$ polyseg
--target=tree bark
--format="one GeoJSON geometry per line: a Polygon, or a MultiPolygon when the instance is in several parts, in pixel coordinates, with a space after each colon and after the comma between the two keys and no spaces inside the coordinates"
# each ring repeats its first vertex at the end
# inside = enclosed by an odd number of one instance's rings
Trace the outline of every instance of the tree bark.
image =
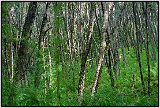
{"type": "Polygon", "coordinates": [[[82,99],[84,87],[85,76],[87,65],[86,64],[87,58],[91,48],[92,38],[93,29],[95,22],[94,8],[94,4],[92,3],[91,17],[89,23],[89,27],[87,33],[88,40],[87,41],[86,47],[83,51],[81,59],[81,66],[80,77],[78,87],[78,99],[81,104],[82,100],[82,99]]]}
{"type": "Polygon", "coordinates": [[[134,19],[136,30],[136,37],[137,43],[135,44],[137,44],[136,48],[137,52],[137,58],[139,65],[140,73],[141,81],[143,89],[144,93],[145,91],[145,87],[143,75],[142,70],[142,65],[140,57],[141,59],[140,55],[139,46],[139,35],[138,37],[139,33],[137,25],[137,19],[135,7],[135,3],[133,3],[133,11],[134,17],[135,21],[134,19]]]}
{"type": "MultiPolygon", "coordinates": [[[[148,29],[148,27],[147,18],[148,20],[147,16],[148,18],[147,13],[147,4],[148,4],[146,1],[146,9],[144,10],[145,18],[146,34],[146,45],[147,43],[146,48],[146,54],[147,60],[148,74],[148,95],[150,95],[150,66],[149,53],[149,42],[148,29]]],[[[143,5],[144,5],[144,4],[143,3],[143,5]]]]}
{"type": "MultiPolygon", "coordinates": [[[[101,70],[100,71],[102,64],[104,58],[105,50],[108,49],[108,43],[107,43],[106,42],[106,35],[108,35],[106,31],[108,30],[108,25],[109,11],[111,10],[112,6],[112,2],[110,2],[109,5],[109,10],[108,12],[105,8],[103,11],[103,15],[104,19],[102,30],[102,39],[100,48],[99,53],[98,67],[97,68],[94,82],[92,88],[92,94],[90,95],[94,96],[94,92],[95,93],[98,82],[98,79],[101,77],[99,77],[101,73],[100,74],[101,70]]],[[[103,8],[103,3],[102,6],[103,8]]],[[[107,41],[108,42],[108,39],[107,41]]]]}
{"type": "Polygon", "coordinates": [[[35,14],[37,7],[37,2],[30,2],[28,11],[24,26],[23,27],[22,35],[21,37],[22,39],[20,43],[20,46],[18,50],[18,62],[17,60],[18,65],[19,79],[20,80],[22,85],[27,83],[27,66],[26,68],[27,64],[26,65],[27,61],[27,40],[29,37],[31,29],[31,27],[35,18],[35,14]]]}
{"type": "MultiPolygon", "coordinates": [[[[43,47],[44,43],[44,39],[47,32],[50,28],[49,29],[47,25],[48,19],[48,13],[47,15],[48,8],[50,4],[50,2],[47,2],[45,12],[43,16],[42,25],[41,26],[39,38],[38,45],[38,49],[39,49],[38,53],[38,57],[40,57],[42,55],[41,52],[41,48],[43,47]]],[[[38,59],[37,66],[37,70],[35,76],[35,82],[34,83],[36,88],[40,87],[39,86],[41,73],[41,69],[40,68],[42,67],[39,67],[39,64],[43,64],[43,62],[42,57],[39,61],[38,59]]]]}

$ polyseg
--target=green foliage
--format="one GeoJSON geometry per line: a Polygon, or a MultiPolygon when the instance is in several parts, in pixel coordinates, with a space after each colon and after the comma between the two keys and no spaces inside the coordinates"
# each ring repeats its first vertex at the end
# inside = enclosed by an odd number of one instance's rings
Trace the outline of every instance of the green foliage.
{"type": "Polygon", "coordinates": [[[54,8],[55,18],[56,16],[55,20],[55,24],[58,28],[62,28],[63,26],[63,19],[61,15],[63,14],[62,11],[63,13],[62,9],[62,5],[63,7],[62,3],[56,3],[55,5],[54,3],[54,8]]]}
{"type": "Polygon", "coordinates": [[[3,96],[2,102],[2,106],[4,106],[8,105],[9,99],[8,100],[9,96],[9,95],[11,91],[10,83],[9,79],[3,77],[2,80],[2,98],[3,96]]]}
{"type": "MultiPolygon", "coordinates": [[[[118,48],[119,57],[120,61],[119,66],[120,70],[120,74],[115,80],[115,87],[112,87],[109,72],[105,64],[102,68],[102,72],[95,95],[91,97],[91,91],[96,72],[97,66],[98,53],[101,41],[101,35],[107,31],[103,31],[103,12],[98,11],[102,7],[94,3],[92,8],[90,3],[82,3],[75,2],[71,3],[55,2],[50,4],[47,11],[47,22],[45,27],[46,33],[44,37],[44,47],[38,48],[38,40],[42,27],[42,21],[45,10],[43,7],[46,2],[38,3],[37,12],[32,29],[29,34],[29,39],[25,38],[22,36],[24,32],[22,29],[24,24],[28,25],[25,20],[26,14],[27,16],[28,3],[22,3],[18,2],[16,3],[2,2],[2,56],[2,70],[4,71],[2,74],[2,106],[9,106],[13,105],[18,106],[158,106],[158,54],[158,50],[152,48],[156,47],[154,42],[149,44],[150,58],[151,92],[150,96],[144,95],[143,91],[138,63],[133,46],[130,42],[134,44],[136,40],[134,22],[134,18],[129,19],[133,12],[132,3],[114,3],[113,12],[110,12],[109,23],[110,24],[108,33],[111,40],[110,46],[115,39],[119,48],[120,48],[123,42],[124,47],[128,46],[127,44],[131,45],[129,52],[127,48],[124,48],[126,59],[126,67],[123,62],[122,50],[118,48]],[[87,66],[85,75],[85,79],[82,103],[78,103],[78,87],[81,69],[81,54],[87,40],[86,34],[92,32],[89,28],[93,16],[90,16],[96,6],[97,17],[93,29],[93,38],[91,46],[91,52],[88,57],[86,65],[87,66]],[[22,86],[17,80],[21,78],[23,72],[19,72],[17,67],[18,63],[17,62],[19,52],[20,54],[19,46],[19,42],[24,42],[27,48],[25,60],[30,59],[27,63],[28,67],[26,68],[27,76],[27,84],[22,86]],[[73,42],[75,50],[75,55],[70,56],[70,49],[68,44],[70,39],[73,39],[73,42]],[[11,45],[13,45],[13,64],[14,82],[11,83],[12,54],[11,45]],[[11,7],[13,7],[13,19],[9,21],[9,15],[11,7]],[[135,76],[135,87],[131,86],[133,79],[132,80],[133,73],[135,76]],[[71,32],[70,28],[73,28],[73,37],[70,36],[71,32]],[[125,17],[125,12],[129,17],[125,17]],[[35,87],[36,83],[39,87],[35,87]],[[102,33],[99,33],[99,28],[102,33]]],[[[148,3],[148,12],[151,14],[149,24],[148,29],[154,29],[149,31],[148,34],[153,39],[153,32],[156,32],[157,17],[156,12],[158,12],[156,3],[148,3]]],[[[142,70],[146,88],[147,91],[148,70],[145,47],[141,44],[142,46],[142,51],[140,51],[142,66],[142,70]]],[[[138,28],[139,28],[144,39],[146,38],[145,29],[145,19],[143,22],[144,17],[141,4],[135,3],[137,8],[137,16],[140,16],[138,28]]],[[[106,7],[108,3],[104,4],[104,11],[106,7]]],[[[115,75],[112,68],[113,76],[115,75]]]]}
{"type": "MultiPolygon", "coordinates": [[[[96,92],[94,97],[91,97],[91,91],[92,83],[94,79],[95,75],[95,71],[97,67],[95,60],[94,60],[93,64],[94,63],[93,67],[91,67],[88,62],[88,64],[85,82],[85,86],[84,90],[83,101],[81,104],[83,106],[157,106],[158,104],[158,88],[154,86],[154,81],[158,80],[157,63],[155,65],[151,65],[151,95],[149,98],[147,95],[143,95],[142,93],[142,89],[137,61],[135,57],[133,49],[131,47],[130,52],[130,53],[126,55],[127,59],[127,65],[126,67],[120,66],[121,73],[117,80],[115,80],[115,88],[111,88],[110,77],[106,66],[103,67],[102,72],[101,78],[97,92],[96,92]],[[132,78],[132,74],[136,74],[136,82],[135,87],[133,90],[131,87],[132,78]],[[128,65],[131,64],[133,65],[128,65]]],[[[62,71],[62,66],[59,62],[57,65],[55,61],[53,64],[55,66],[52,71],[53,74],[52,79],[53,86],[52,87],[47,89],[47,93],[44,97],[44,80],[43,82],[41,78],[41,83],[40,87],[43,89],[35,89],[33,85],[27,86],[23,88],[18,87],[18,85],[15,85],[14,88],[15,93],[14,94],[14,101],[15,105],[20,106],[54,106],[58,105],[57,100],[57,94],[56,88],[57,90],[57,84],[55,84],[57,80],[57,73],[58,71],[60,76],[64,76],[63,72],[62,71]]],[[[68,84],[69,88],[68,92],[68,96],[66,96],[66,85],[65,81],[66,81],[65,77],[61,77],[60,80],[61,105],[62,106],[79,106],[80,104],[78,103],[77,94],[78,81],[79,77],[78,73],[80,70],[80,60],[76,62],[70,66],[64,68],[66,68],[64,72],[69,72],[70,76],[68,80],[68,84]],[[72,72],[76,72],[74,74],[75,81],[75,84],[73,84],[73,79],[72,72]]],[[[3,78],[2,81],[2,98],[3,96],[2,105],[5,105],[4,106],[8,105],[8,99],[9,95],[11,92],[10,85],[10,81],[3,78]]],[[[142,55],[142,60],[143,70],[146,86],[147,84],[147,70],[145,52],[143,52],[142,55]]],[[[34,77],[30,73],[29,75],[30,83],[34,81],[34,77]]],[[[123,61],[121,57],[120,62],[122,62],[123,61]]],[[[42,67],[41,64],[39,64],[39,67],[42,67]]],[[[72,62],[68,62],[69,65],[72,62]]],[[[51,74],[47,74],[48,77],[51,74]]]]}
{"type": "Polygon", "coordinates": [[[2,5],[2,15],[6,15],[7,13],[7,7],[8,3],[7,2],[3,2],[2,5]]]}

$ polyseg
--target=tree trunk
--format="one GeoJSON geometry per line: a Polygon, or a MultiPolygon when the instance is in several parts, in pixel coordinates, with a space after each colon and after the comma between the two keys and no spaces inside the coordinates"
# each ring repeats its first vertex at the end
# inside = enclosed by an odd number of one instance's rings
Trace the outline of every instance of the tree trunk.
{"type": "MultiPolygon", "coordinates": [[[[108,42],[106,45],[106,35],[108,35],[106,31],[108,30],[108,24],[109,12],[108,11],[103,8],[103,11],[102,9],[103,13],[104,20],[102,30],[102,39],[100,48],[99,52],[100,50],[99,55],[98,66],[96,72],[95,78],[92,88],[92,94],[90,95],[94,96],[94,92],[95,93],[98,82],[99,77],[100,75],[100,71],[104,57],[105,51],[107,48],[105,47],[108,47],[108,42]]],[[[112,2],[110,2],[109,5],[109,11],[111,10],[112,6],[112,2]]],[[[103,3],[102,6],[103,7],[103,3]]]]}
{"type": "Polygon", "coordinates": [[[111,82],[111,86],[114,87],[114,79],[112,71],[111,58],[111,52],[110,47],[109,45],[108,54],[109,62],[108,67],[108,71],[110,76],[111,82]]]}
{"type": "MultiPolygon", "coordinates": [[[[148,29],[148,27],[147,18],[148,20],[147,16],[148,18],[147,13],[147,4],[148,4],[146,1],[146,9],[144,11],[145,17],[146,31],[146,45],[147,43],[146,48],[146,55],[147,59],[148,73],[148,93],[150,96],[150,67],[149,54],[149,42],[148,29]]],[[[144,4],[143,3],[143,5],[144,5],[144,4]]]]}
{"type": "MultiPolygon", "coordinates": [[[[38,49],[39,49],[38,53],[38,57],[40,57],[42,56],[41,48],[43,47],[44,41],[45,36],[47,32],[50,28],[48,28],[47,24],[48,20],[48,16],[47,11],[50,4],[50,2],[47,2],[45,12],[43,16],[43,18],[41,27],[40,32],[38,44],[38,49]]],[[[35,74],[35,82],[34,83],[36,88],[40,87],[39,86],[41,74],[41,69],[40,68],[42,67],[39,67],[39,64],[43,64],[43,61],[41,57],[40,59],[39,61],[38,59],[37,66],[37,70],[35,74]]]]}
{"type": "Polygon", "coordinates": [[[85,76],[87,65],[86,64],[87,58],[91,48],[92,38],[93,29],[95,21],[94,8],[93,2],[92,4],[91,17],[89,23],[89,27],[87,33],[88,40],[87,41],[86,47],[83,51],[81,61],[81,66],[80,77],[78,87],[78,99],[81,104],[82,100],[82,99],[84,87],[85,76]]]}
{"type": "Polygon", "coordinates": [[[142,65],[140,57],[141,59],[140,55],[139,48],[139,33],[137,25],[137,19],[135,7],[135,3],[133,3],[133,11],[134,17],[135,21],[134,19],[136,30],[136,37],[137,43],[135,44],[137,44],[136,48],[137,52],[137,58],[139,65],[140,73],[141,81],[144,93],[145,91],[145,87],[143,75],[142,70],[142,65]]]}
{"type": "Polygon", "coordinates": [[[30,36],[28,35],[30,35],[31,27],[35,18],[35,14],[37,6],[37,2],[31,2],[29,5],[29,7],[27,15],[24,26],[23,25],[22,37],[21,35],[22,40],[21,40],[19,49],[18,50],[18,62],[17,60],[18,65],[19,79],[20,80],[22,85],[28,83],[26,82],[27,78],[27,66],[26,68],[27,64],[26,65],[27,61],[27,40],[30,36]]]}

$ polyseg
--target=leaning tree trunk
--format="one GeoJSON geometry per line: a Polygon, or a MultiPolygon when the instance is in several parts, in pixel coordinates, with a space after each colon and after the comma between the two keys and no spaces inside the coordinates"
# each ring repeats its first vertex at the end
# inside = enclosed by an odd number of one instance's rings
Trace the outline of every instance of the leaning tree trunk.
{"type": "Polygon", "coordinates": [[[91,48],[92,38],[93,29],[95,20],[94,9],[93,3],[92,5],[91,3],[92,7],[91,13],[90,17],[91,16],[89,23],[89,27],[87,33],[88,41],[87,39],[86,47],[83,51],[81,61],[81,66],[80,77],[78,87],[78,99],[81,104],[82,100],[82,99],[84,87],[85,75],[87,66],[86,65],[87,58],[91,48]]]}
{"type": "Polygon", "coordinates": [[[31,2],[29,5],[29,7],[26,19],[25,18],[25,22],[24,24],[21,39],[22,37],[21,43],[20,41],[20,46],[18,50],[18,59],[17,63],[18,63],[17,65],[19,77],[19,81],[20,80],[22,85],[28,83],[26,82],[27,78],[27,59],[26,61],[27,55],[27,41],[29,37],[31,29],[31,27],[35,18],[35,15],[37,7],[37,2],[31,2]]]}
{"type": "MultiPolygon", "coordinates": [[[[92,94],[91,94],[93,97],[96,90],[99,78],[100,78],[99,75],[100,77],[102,63],[103,61],[106,48],[108,45],[107,43],[106,45],[106,35],[108,35],[106,31],[107,31],[108,26],[108,22],[109,12],[112,6],[112,2],[110,2],[109,5],[109,11],[107,11],[107,10],[103,8],[103,13],[104,20],[102,30],[102,39],[100,48],[98,65],[96,72],[95,78],[92,88],[92,94]]],[[[102,6],[103,7],[103,3],[102,6]]]]}

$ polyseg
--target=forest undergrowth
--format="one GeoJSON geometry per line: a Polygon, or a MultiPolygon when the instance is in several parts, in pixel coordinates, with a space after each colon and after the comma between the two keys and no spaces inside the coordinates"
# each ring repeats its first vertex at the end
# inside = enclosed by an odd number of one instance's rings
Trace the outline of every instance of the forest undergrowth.
{"type": "MultiPolygon", "coordinates": [[[[68,87],[66,90],[66,79],[63,77],[60,80],[60,100],[57,99],[56,77],[57,71],[63,76],[61,64],[60,65],[53,69],[53,87],[47,89],[46,95],[44,97],[44,89],[36,89],[34,86],[34,79],[33,75],[35,70],[28,76],[29,82],[27,86],[21,87],[16,82],[12,90],[11,88],[9,79],[6,79],[4,76],[2,79],[2,106],[9,106],[10,100],[9,98],[12,94],[14,98],[14,104],[13,102],[11,106],[157,106],[158,104],[158,62],[153,62],[152,58],[150,58],[151,64],[151,92],[150,96],[146,93],[143,92],[141,84],[139,71],[138,64],[136,59],[135,54],[132,48],[131,47],[129,53],[127,49],[125,49],[126,55],[126,66],[123,65],[123,61],[120,53],[119,59],[120,57],[120,74],[116,80],[115,78],[115,87],[111,87],[110,81],[110,77],[108,73],[107,67],[104,65],[102,69],[102,73],[97,91],[95,94],[95,96],[91,96],[91,89],[93,81],[95,74],[96,67],[96,63],[95,59],[93,62],[93,66],[89,65],[91,63],[88,63],[87,71],[86,75],[84,92],[83,96],[83,100],[81,104],[78,103],[77,97],[77,93],[78,81],[79,77],[78,73],[80,70],[80,63],[81,62],[77,61],[78,62],[73,64],[72,69],[66,68],[66,71],[74,72],[74,79],[70,78],[68,83],[68,87]],[[135,78],[134,87],[133,85],[133,74],[135,78]]],[[[142,50],[141,55],[142,67],[144,75],[145,85],[147,85],[147,74],[146,55],[145,50],[142,50]]],[[[40,88],[44,88],[44,83],[42,79],[40,83],[40,88]]],[[[158,51],[157,53],[157,60],[158,58],[158,51]]]]}

